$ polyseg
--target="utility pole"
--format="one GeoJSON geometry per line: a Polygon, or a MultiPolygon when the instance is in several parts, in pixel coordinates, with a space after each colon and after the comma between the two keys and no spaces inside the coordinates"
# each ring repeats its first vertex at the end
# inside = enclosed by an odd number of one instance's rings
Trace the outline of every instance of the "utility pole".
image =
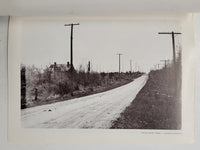
{"type": "Polygon", "coordinates": [[[158,70],[160,69],[159,66],[161,65],[157,64],[158,70]]]}
{"type": "Polygon", "coordinates": [[[73,24],[66,24],[63,26],[70,26],[71,27],[71,31],[70,44],[70,60],[71,58],[70,62],[71,64],[70,63],[71,67],[70,65],[70,71],[73,71],[74,70],[73,61],[73,29],[74,25],[81,25],[78,23],[74,23],[76,24],[71,23],[73,24]]]}
{"type": "Polygon", "coordinates": [[[130,60],[130,71],[132,74],[132,60],[130,60]]]}
{"type": "Polygon", "coordinates": [[[176,60],[175,44],[175,35],[178,35],[183,33],[175,32],[171,31],[173,32],[160,32],[157,34],[167,34],[172,36],[172,41],[173,55],[173,63],[174,77],[174,82],[176,89],[175,87],[177,93],[177,89],[178,85],[177,87],[178,81],[177,83],[178,79],[177,81],[178,78],[177,75],[176,60]]]}
{"type": "Polygon", "coordinates": [[[90,73],[91,67],[90,60],[88,63],[88,73],[90,73]]]}
{"type": "Polygon", "coordinates": [[[155,64],[154,66],[155,70],[159,70],[160,68],[160,64],[155,64]]]}
{"type": "Polygon", "coordinates": [[[119,72],[120,74],[121,64],[121,55],[123,54],[119,53],[117,54],[119,57],[119,72]]]}
{"type": "Polygon", "coordinates": [[[167,34],[172,36],[172,41],[173,55],[173,62],[174,68],[176,63],[176,59],[175,46],[175,35],[182,34],[178,32],[172,32],[174,31],[170,32],[160,32],[157,34],[167,34]]]}
{"type": "Polygon", "coordinates": [[[165,68],[166,70],[167,66],[167,65],[169,61],[169,59],[167,60],[161,60],[159,61],[164,62],[165,68]]]}

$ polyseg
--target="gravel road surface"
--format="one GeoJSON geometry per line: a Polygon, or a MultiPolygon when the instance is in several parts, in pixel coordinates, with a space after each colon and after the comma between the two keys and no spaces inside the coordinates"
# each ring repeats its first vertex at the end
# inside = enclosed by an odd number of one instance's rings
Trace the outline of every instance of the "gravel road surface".
{"type": "Polygon", "coordinates": [[[104,92],[74,99],[55,103],[25,109],[21,110],[22,126],[26,128],[100,128],[104,129],[112,127],[112,122],[119,117],[121,112],[133,101],[137,94],[144,86],[148,78],[146,74],[142,76],[127,84],[111,90],[104,92]]]}

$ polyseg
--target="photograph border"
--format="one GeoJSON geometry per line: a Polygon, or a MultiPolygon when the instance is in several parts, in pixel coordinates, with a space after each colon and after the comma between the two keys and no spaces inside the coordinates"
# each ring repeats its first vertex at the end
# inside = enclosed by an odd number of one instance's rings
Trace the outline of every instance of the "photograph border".
{"type": "Polygon", "coordinates": [[[20,80],[19,75],[20,77],[20,50],[19,52],[20,46],[18,41],[14,34],[20,31],[20,23],[17,21],[19,17],[11,17],[10,21],[9,30],[8,55],[8,95],[9,99],[8,108],[8,137],[9,141],[16,142],[57,143],[125,143],[135,143],[139,144],[148,143],[172,143],[176,144],[181,143],[192,143],[194,140],[194,105],[195,77],[195,59],[194,43],[193,20],[193,14],[185,14],[179,15],[173,14],[175,15],[145,15],[129,17],[125,18],[111,17],[112,18],[106,17],[93,18],[83,17],[74,17],[77,19],[96,19],[100,20],[105,19],[118,19],[123,21],[123,19],[136,19],[140,18],[145,19],[159,19],[163,18],[168,19],[177,19],[182,21],[182,25],[184,33],[183,40],[183,56],[182,54],[183,62],[182,81],[183,85],[182,90],[182,130],[152,130],[118,129],[114,129],[110,130],[106,129],[27,129],[21,128],[20,121],[20,80]]]}

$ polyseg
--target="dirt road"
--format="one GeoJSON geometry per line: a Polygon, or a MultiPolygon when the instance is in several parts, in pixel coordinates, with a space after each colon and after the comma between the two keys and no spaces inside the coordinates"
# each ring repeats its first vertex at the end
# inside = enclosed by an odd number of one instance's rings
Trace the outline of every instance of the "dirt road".
{"type": "Polygon", "coordinates": [[[24,109],[21,112],[22,122],[22,126],[28,128],[103,128],[103,129],[111,127],[113,121],[118,118],[120,114],[131,102],[135,98],[137,94],[145,84],[148,78],[148,75],[143,75],[132,82],[123,86],[104,92],[74,99],[72,100],[65,101],[52,104],[45,105],[24,109]]]}

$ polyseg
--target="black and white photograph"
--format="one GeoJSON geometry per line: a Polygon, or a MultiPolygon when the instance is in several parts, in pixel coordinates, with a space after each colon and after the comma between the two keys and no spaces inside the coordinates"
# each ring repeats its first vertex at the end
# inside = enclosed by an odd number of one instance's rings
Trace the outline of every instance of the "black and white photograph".
{"type": "Polygon", "coordinates": [[[184,35],[181,22],[175,19],[145,19],[141,18],[131,19],[73,19],[61,17],[55,18],[26,17],[17,22],[18,27],[17,45],[20,50],[20,99],[21,127],[26,128],[85,129],[142,129],[165,130],[182,130],[182,99],[181,95],[182,83],[182,39],[184,35]]]}

